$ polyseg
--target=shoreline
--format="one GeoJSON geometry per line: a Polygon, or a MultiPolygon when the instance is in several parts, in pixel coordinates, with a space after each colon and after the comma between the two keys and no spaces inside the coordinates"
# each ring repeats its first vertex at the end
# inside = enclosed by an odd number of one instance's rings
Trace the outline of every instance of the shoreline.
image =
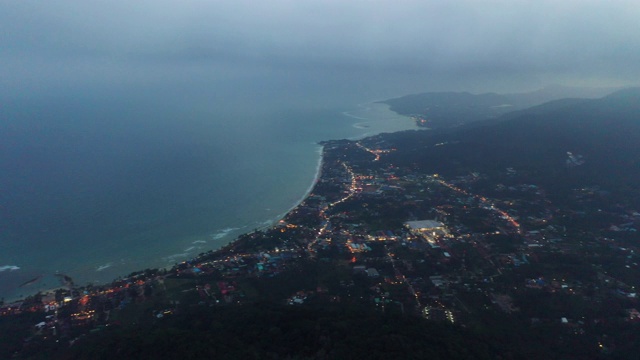
{"type": "Polygon", "coordinates": [[[317,166],[316,164],[315,174],[311,183],[304,193],[301,198],[294,203],[295,204],[283,213],[278,215],[273,220],[268,220],[269,224],[265,220],[265,225],[261,227],[257,228],[257,230],[263,230],[271,227],[288,215],[292,210],[293,210],[302,204],[308,197],[312,192],[320,178],[322,174],[322,170],[324,151],[324,144],[316,143],[317,147],[316,152],[318,155],[317,166]]]}
{"type": "Polygon", "coordinates": [[[284,213],[280,215],[276,222],[280,220],[293,210],[302,204],[309,196],[313,191],[317,183],[322,175],[322,168],[324,161],[324,145],[318,143],[316,152],[319,156],[317,162],[315,173],[314,177],[311,184],[307,189],[303,196],[290,208],[284,213]]]}

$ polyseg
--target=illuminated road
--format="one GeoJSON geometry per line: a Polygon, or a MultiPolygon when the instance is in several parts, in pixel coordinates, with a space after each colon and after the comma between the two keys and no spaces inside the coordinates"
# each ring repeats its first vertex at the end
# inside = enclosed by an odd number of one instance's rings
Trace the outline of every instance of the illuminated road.
{"type": "Polygon", "coordinates": [[[413,286],[401,272],[396,268],[395,259],[393,258],[393,254],[389,252],[388,247],[387,245],[384,246],[386,254],[389,258],[397,278],[400,277],[405,285],[408,287],[409,291],[414,297],[416,301],[416,305],[418,309],[422,309],[422,305],[419,299],[419,295],[416,292],[413,286]]]}
{"type": "Polygon", "coordinates": [[[394,150],[374,150],[367,147],[358,142],[356,142],[356,145],[360,148],[370,153],[375,156],[374,161],[376,161],[380,160],[380,154],[384,154],[389,153],[394,150]]]}
{"type": "Polygon", "coordinates": [[[505,211],[497,208],[491,200],[479,195],[471,194],[468,192],[444,181],[444,180],[439,179],[435,180],[442,185],[447,187],[450,189],[468,196],[472,196],[479,200],[482,204],[486,206],[493,211],[497,212],[500,216],[511,224],[516,230],[520,235],[522,232],[521,227],[519,223],[510,215],[505,211]]]}
{"type": "Polygon", "coordinates": [[[324,224],[319,230],[315,239],[307,245],[307,250],[310,254],[314,254],[313,248],[326,232],[326,230],[330,223],[330,217],[326,213],[329,208],[344,202],[346,201],[355,195],[358,189],[357,181],[357,177],[353,171],[346,163],[343,162],[341,163],[349,175],[351,180],[347,195],[333,202],[326,205],[320,210],[319,214],[320,218],[324,220],[324,224]]]}

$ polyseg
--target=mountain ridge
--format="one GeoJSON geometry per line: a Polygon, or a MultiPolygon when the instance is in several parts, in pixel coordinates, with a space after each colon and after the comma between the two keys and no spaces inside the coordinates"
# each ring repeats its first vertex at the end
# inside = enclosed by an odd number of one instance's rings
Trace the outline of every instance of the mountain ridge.
{"type": "Polygon", "coordinates": [[[477,122],[445,132],[410,132],[387,135],[389,139],[399,150],[389,155],[389,162],[403,164],[410,162],[433,168],[433,172],[456,176],[465,171],[500,171],[510,167],[525,169],[540,182],[546,183],[561,193],[571,186],[583,186],[591,182],[615,189],[621,196],[626,189],[635,193],[638,187],[633,179],[640,177],[640,110],[640,88],[632,88],[619,91],[599,99],[573,100],[559,100],[505,115],[496,119],[477,122]],[[568,153],[576,154],[584,158],[584,164],[572,167],[566,165],[568,153]],[[436,148],[435,144],[446,144],[436,148]]]}
{"type": "Polygon", "coordinates": [[[539,106],[543,109],[558,101],[557,105],[570,99],[600,98],[621,89],[618,88],[583,88],[559,86],[555,85],[543,88],[535,91],[522,93],[500,94],[491,92],[476,94],[468,92],[430,92],[407,95],[401,97],[385,100],[379,102],[389,105],[391,110],[403,115],[412,116],[420,120],[417,125],[433,128],[444,128],[455,127],[479,121],[498,119],[505,115],[539,106]]]}

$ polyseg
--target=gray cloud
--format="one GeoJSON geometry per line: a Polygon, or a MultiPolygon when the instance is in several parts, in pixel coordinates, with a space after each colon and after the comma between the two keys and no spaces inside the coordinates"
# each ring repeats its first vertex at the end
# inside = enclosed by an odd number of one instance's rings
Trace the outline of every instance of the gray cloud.
{"type": "Polygon", "coordinates": [[[83,2],[64,0],[48,2],[22,0],[0,2],[1,54],[0,85],[17,91],[57,84],[160,81],[164,78],[234,78],[297,71],[315,73],[329,72],[338,79],[344,74],[392,79],[397,76],[396,87],[419,88],[427,80],[439,87],[477,87],[477,82],[492,79],[497,83],[491,86],[524,86],[528,83],[559,81],[599,84],[638,83],[640,72],[640,9],[634,1],[596,1],[592,0],[484,1],[388,1],[329,1],[325,0],[223,1],[93,1],[83,2]]]}

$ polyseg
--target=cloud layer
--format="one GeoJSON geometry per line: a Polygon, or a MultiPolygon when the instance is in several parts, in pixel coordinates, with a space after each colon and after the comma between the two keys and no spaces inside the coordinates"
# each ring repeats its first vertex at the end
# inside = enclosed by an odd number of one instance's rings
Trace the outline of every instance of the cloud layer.
{"type": "Polygon", "coordinates": [[[0,72],[3,87],[16,90],[46,88],[53,84],[73,85],[80,83],[169,81],[174,78],[229,78],[274,75],[301,72],[331,73],[339,79],[341,73],[402,78],[406,82],[434,79],[440,87],[469,85],[481,80],[494,79],[497,86],[522,86],[528,82],[565,82],[599,84],[637,84],[640,73],[640,8],[634,1],[569,0],[565,1],[470,1],[388,1],[279,0],[269,1],[169,1],[163,0],[128,2],[119,0],[82,2],[65,0],[47,2],[27,1],[4,1],[0,5],[0,22],[3,35],[0,39],[2,68],[0,72]]]}

